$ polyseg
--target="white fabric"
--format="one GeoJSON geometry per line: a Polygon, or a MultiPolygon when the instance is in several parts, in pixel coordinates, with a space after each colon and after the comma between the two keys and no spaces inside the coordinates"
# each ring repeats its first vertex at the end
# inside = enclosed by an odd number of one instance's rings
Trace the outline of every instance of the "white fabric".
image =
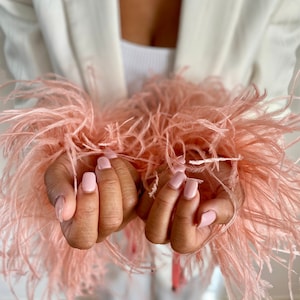
{"type": "Polygon", "coordinates": [[[157,75],[168,76],[172,72],[174,63],[175,53],[175,49],[168,48],[154,47],[150,47],[139,45],[122,40],[121,45],[124,71],[128,95],[131,95],[135,92],[139,91],[142,87],[143,83],[150,77],[157,75]]]}
{"type": "MultiPolygon", "coordinates": [[[[294,71],[295,55],[300,39],[300,0],[213,0],[183,0],[179,36],[175,61],[175,71],[188,66],[185,77],[193,81],[198,81],[209,75],[221,76],[229,86],[242,83],[246,85],[253,82],[268,90],[271,96],[286,94],[288,84],[294,71]]],[[[0,9],[0,27],[5,35],[5,52],[9,69],[16,79],[31,79],[46,72],[54,71],[80,84],[104,101],[117,99],[126,96],[126,91],[120,44],[120,29],[117,0],[64,0],[45,0],[41,1],[1,0],[0,9]]]]}
{"type": "Polygon", "coordinates": [[[182,9],[182,24],[180,28],[176,64],[175,68],[179,69],[185,66],[192,66],[185,76],[192,80],[196,81],[209,75],[222,76],[230,87],[238,83],[247,84],[253,81],[261,87],[266,88],[273,94],[284,94],[292,73],[295,62],[295,51],[300,41],[300,1],[289,1],[267,0],[261,1],[231,0],[225,1],[195,0],[193,1],[184,1],[182,9]]]}

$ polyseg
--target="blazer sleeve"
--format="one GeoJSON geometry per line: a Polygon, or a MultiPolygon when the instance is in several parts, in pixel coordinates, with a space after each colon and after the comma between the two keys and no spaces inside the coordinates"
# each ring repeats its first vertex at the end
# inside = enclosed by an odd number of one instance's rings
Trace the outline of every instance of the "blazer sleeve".
{"type": "Polygon", "coordinates": [[[254,62],[251,81],[255,83],[261,89],[267,88],[268,98],[280,97],[289,94],[289,86],[291,87],[294,81],[294,75],[296,74],[297,58],[299,61],[300,37],[300,0],[285,0],[279,2],[278,8],[274,12],[266,29],[255,59],[254,62]]]}
{"type": "MultiPolygon", "coordinates": [[[[26,80],[30,80],[46,73],[52,72],[52,68],[48,53],[40,29],[39,25],[32,2],[29,0],[1,0],[0,7],[0,32],[1,62],[0,66],[2,70],[2,76],[1,80],[9,79],[26,80]]],[[[33,105],[35,101],[16,101],[14,106],[29,106],[33,105]]]]}

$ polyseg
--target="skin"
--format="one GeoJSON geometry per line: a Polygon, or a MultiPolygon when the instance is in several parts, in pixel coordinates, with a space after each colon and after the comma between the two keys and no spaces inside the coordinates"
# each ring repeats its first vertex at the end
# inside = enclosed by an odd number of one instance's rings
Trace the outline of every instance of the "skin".
{"type": "MultiPolygon", "coordinates": [[[[156,244],[170,243],[173,249],[179,253],[189,253],[200,249],[210,233],[210,227],[198,228],[203,213],[212,210],[216,212],[217,217],[213,224],[226,224],[233,216],[233,207],[227,193],[221,188],[217,188],[217,182],[212,184],[212,189],[217,191],[214,198],[202,198],[200,203],[200,194],[198,190],[192,199],[186,199],[184,195],[185,182],[176,189],[169,185],[173,175],[169,169],[165,169],[159,173],[159,186],[154,200],[146,192],[138,199],[137,187],[141,183],[137,172],[131,164],[120,158],[110,159],[111,168],[100,170],[96,167],[90,167],[96,164],[96,158],[91,158],[89,163],[83,162],[78,163],[77,170],[78,175],[94,170],[97,180],[97,186],[93,192],[85,192],[82,187],[82,183],[79,183],[77,196],[74,192],[71,167],[66,155],[63,155],[50,166],[46,172],[45,181],[50,202],[55,206],[58,195],[63,195],[65,200],[63,210],[61,226],[64,235],[68,243],[73,247],[81,249],[91,248],[95,243],[100,242],[113,233],[122,229],[137,215],[145,221],[145,234],[148,240],[156,244]]],[[[226,183],[230,169],[229,165],[222,163],[220,170],[219,178],[226,183]]],[[[236,187],[236,195],[242,204],[243,196],[240,187],[236,187]]],[[[201,174],[197,177],[201,179],[201,174]]],[[[204,187],[201,185],[199,190],[204,187]]]]}
{"type": "Polygon", "coordinates": [[[144,0],[124,0],[120,1],[119,0],[122,35],[123,39],[138,44],[147,46],[166,47],[176,47],[179,24],[181,0],[150,0],[152,1],[144,0]]]}
{"type": "MultiPolygon", "coordinates": [[[[145,193],[138,199],[137,188],[140,184],[140,178],[133,166],[122,158],[110,158],[111,167],[104,169],[97,168],[97,157],[92,156],[77,163],[78,184],[78,192],[76,196],[73,187],[73,180],[71,167],[66,155],[61,155],[48,169],[45,174],[45,183],[48,193],[49,200],[57,209],[57,200],[59,196],[63,197],[63,207],[61,211],[61,229],[68,243],[73,247],[81,249],[88,249],[98,242],[102,241],[113,233],[119,231],[138,215],[145,223],[145,234],[148,240],[157,244],[170,243],[173,249],[180,253],[188,253],[199,249],[210,234],[210,227],[198,228],[203,213],[212,210],[216,212],[217,217],[213,224],[225,224],[233,217],[233,207],[227,194],[215,184],[211,186],[214,197],[200,200],[200,194],[198,190],[191,200],[184,197],[185,181],[176,189],[169,185],[173,175],[167,168],[159,172],[159,186],[155,199],[151,198],[145,193]],[[95,172],[97,184],[93,191],[85,192],[82,186],[81,179],[85,172],[95,172]]],[[[120,6],[122,33],[124,39],[140,44],[167,47],[175,47],[177,41],[180,6],[180,0],[121,0],[120,6]]],[[[220,178],[226,181],[230,168],[227,164],[223,164],[220,178]]],[[[239,186],[236,190],[237,197],[242,203],[243,197],[239,186]]],[[[197,174],[200,179],[201,174],[197,174]]]]}
{"type": "MultiPolygon", "coordinates": [[[[194,197],[186,199],[184,191],[186,186],[186,181],[177,189],[172,188],[169,183],[173,176],[168,168],[160,174],[158,190],[154,197],[149,197],[148,193],[144,193],[137,207],[137,214],[146,222],[145,234],[149,241],[156,244],[161,244],[170,243],[173,249],[179,253],[191,253],[200,249],[209,236],[211,231],[210,226],[206,226],[202,228],[198,227],[202,217],[203,213],[210,211],[216,212],[216,220],[211,224],[225,224],[229,222],[233,215],[234,209],[228,194],[213,177],[209,183],[205,181],[200,185],[194,197]]],[[[227,163],[220,163],[220,169],[214,173],[224,184],[228,185],[228,180],[231,170],[231,166],[227,163]]],[[[240,206],[243,202],[244,196],[241,188],[238,184],[234,191],[235,195],[240,206]]],[[[207,175],[203,173],[201,174],[186,174],[191,178],[204,179],[207,175]]]]}
{"type": "Polygon", "coordinates": [[[63,196],[64,202],[61,218],[61,229],[68,243],[74,248],[85,249],[92,247],[95,243],[100,242],[114,232],[121,230],[129,221],[136,217],[135,209],[138,200],[137,195],[137,185],[140,180],[139,175],[129,162],[118,158],[110,159],[111,168],[100,170],[97,166],[97,157],[91,156],[84,160],[77,163],[76,173],[78,174],[79,182],[77,196],[74,191],[73,173],[67,155],[60,156],[47,170],[44,179],[47,190],[49,200],[55,208],[59,196],[63,196]],[[81,179],[85,172],[94,172],[97,183],[93,191],[84,191],[81,179]]]}

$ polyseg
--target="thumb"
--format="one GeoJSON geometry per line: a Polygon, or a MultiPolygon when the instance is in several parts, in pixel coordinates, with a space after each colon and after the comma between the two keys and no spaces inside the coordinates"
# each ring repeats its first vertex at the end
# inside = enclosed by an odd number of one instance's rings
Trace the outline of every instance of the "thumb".
{"type": "Polygon", "coordinates": [[[48,198],[50,202],[55,208],[56,213],[57,217],[60,222],[66,221],[72,218],[75,212],[76,208],[76,197],[73,184],[74,186],[73,174],[70,162],[66,154],[62,154],[53,164],[52,163],[46,171],[44,176],[44,180],[46,187],[48,198]]]}

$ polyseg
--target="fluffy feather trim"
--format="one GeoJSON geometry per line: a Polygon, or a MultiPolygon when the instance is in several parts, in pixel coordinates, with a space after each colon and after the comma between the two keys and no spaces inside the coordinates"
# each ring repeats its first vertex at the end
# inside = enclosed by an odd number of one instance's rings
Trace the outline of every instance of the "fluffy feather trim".
{"type": "MultiPolygon", "coordinates": [[[[208,183],[210,177],[215,177],[226,189],[235,208],[234,218],[229,224],[212,226],[212,235],[199,252],[181,257],[182,267],[188,269],[195,262],[200,270],[200,277],[207,265],[206,259],[210,257],[210,268],[218,264],[224,276],[229,297],[234,298],[254,299],[267,298],[269,284],[260,277],[264,265],[269,266],[271,258],[283,263],[274,250],[283,249],[289,253],[291,263],[300,247],[299,224],[300,194],[299,166],[286,157],[283,137],[286,133],[299,131],[300,117],[286,112],[289,106],[268,113],[268,108],[274,100],[269,100],[253,86],[245,89],[239,87],[231,91],[227,90],[218,78],[211,78],[195,85],[176,77],[171,79],[155,79],[146,84],[141,92],[112,106],[98,107],[82,89],[62,79],[50,78],[24,83],[9,95],[7,99],[27,99],[36,98],[40,101],[34,109],[8,110],[1,113],[0,123],[10,123],[9,129],[0,136],[0,142],[7,160],[1,180],[0,234],[2,242],[1,260],[3,274],[7,276],[27,276],[30,299],[36,285],[45,276],[49,282],[46,293],[49,297],[62,291],[71,299],[85,290],[91,289],[104,280],[107,262],[117,263],[130,271],[144,272],[151,268],[150,246],[144,237],[143,222],[136,220],[128,225],[122,238],[115,235],[88,250],[76,250],[67,245],[62,234],[52,206],[48,203],[43,177],[45,170],[62,153],[67,152],[73,165],[84,156],[95,154],[102,155],[108,147],[134,164],[141,175],[147,189],[146,181],[155,175],[156,168],[165,162],[172,169],[180,156],[189,157],[185,166],[189,173],[206,173],[208,183]],[[233,167],[227,184],[216,176],[220,160],[227,160],[233,167]],[[237,184],[241,184],[245,195],[244,203],[240,205],[232,192],[237,184]]],[[[292,264],[287,265],[291,273],[292,264]]]]}

